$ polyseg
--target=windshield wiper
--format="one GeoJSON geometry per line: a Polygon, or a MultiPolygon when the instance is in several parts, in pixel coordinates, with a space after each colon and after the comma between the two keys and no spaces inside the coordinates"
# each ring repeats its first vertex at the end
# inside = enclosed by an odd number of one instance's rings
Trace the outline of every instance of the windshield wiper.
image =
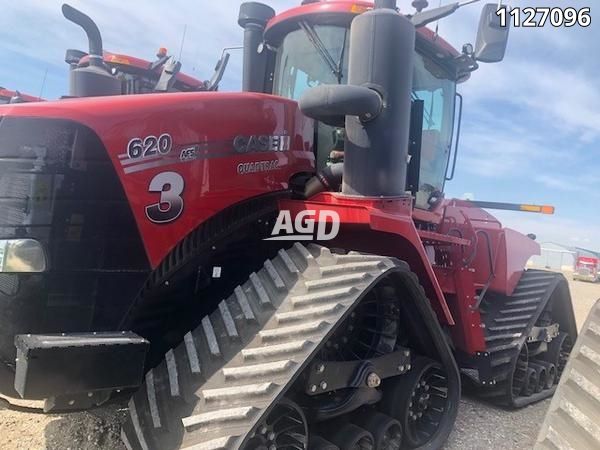
{"type": "MultiPolygon", "coordinates": [[[[312,26],[308,23],[302,20],[299,24],[306,34],[308,38],[333,73],[337,78],[339,84],[341,84],[342,74],[342,67],[344,51],[343,49],[339,63],[336,63],[334,59],[312,26]]],[[[344,46],[345,48],[345,41],[344,46]]]]}

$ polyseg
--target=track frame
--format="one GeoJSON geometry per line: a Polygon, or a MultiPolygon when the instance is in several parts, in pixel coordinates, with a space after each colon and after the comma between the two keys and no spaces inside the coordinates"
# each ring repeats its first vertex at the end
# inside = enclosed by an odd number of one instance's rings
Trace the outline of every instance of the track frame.
{"type": "MultiPolygon", "coordinates": [[[[267,261],[261,271],[255,273],[210,315],[203,318],[200,327],[186,336],[182,344],[168,352],[164,361],[146,375],[146,383],[130,401],[130,419],[124,427],[124,440],[129,448],[142,449],[192,448],[199,449],[243,448],[260,422],[307,366],[325,341],[348,315],[370,288],[384,278],[400,283],[406,296],[405,301],[411,303],[433,345],[430,350],[447,369],[452,398],[460,397],[460,377],[450,349],[433,311],[414,275],[405,263],[385,257],[355,254],[335,255],[325,248],[311,247],[310,251],[299,244],[290,250],[280,252],[277,258],[267,261]]],[[[450,405],[444,424],[430,442],[430,448],[437,448],[445,441],[455,419],[458,405],[458,400],[450,405]]]]}

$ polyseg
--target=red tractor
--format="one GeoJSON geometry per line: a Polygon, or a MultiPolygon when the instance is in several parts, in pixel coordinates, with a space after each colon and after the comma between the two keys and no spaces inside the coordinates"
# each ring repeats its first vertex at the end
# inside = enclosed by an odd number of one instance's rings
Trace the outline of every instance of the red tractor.
{"type": "MultiPolygon", "coordinates": [[[[311,0],[279,15],[262,3],[243,3],[238,22],[244,29],[243,93],[186,92],[118,97],[120,79],[96,61],[103,52],[92,47],[90,66],[73,70],[74,85],[92,87],[100,97],[0,107],[0,187],[2,230],[0,269],[0,389],[7,396],[45,400],[46,411],[82,410],[105,402],[118,392],[131,397],[122,436],[128,449],[440,449],[453,427],[461,394],[461,379],[491,401],[516,408],[551,396],[577,334],[567,282],[562,274],[523,269],[529,257],[541,251],[535,240],[507,228],[475,202],[444,199],[444,185],[454,172],[461,106],[456,89],[481,63],[503,60],[509,30],[500,26],[495,3],[483,7],[476,46],[465,45],[460,53],[425,26],[455,12],[460,3],[429,10],[421,0],[412,16],[399,13],[395,1],[311,0]]],[[[485,203],[486,208],[515,206],[485,203]]]]}
{"type": "Polygon", "coordinates": [[[82,27],[88,37],[89,45],[89,52],[71,49],[67,50],[65,60],[70,65],[70,82],[69,97],[81,97],[126,94],[139,94],[164,92],[217,91],[231,56],[225,51],[216,66],[213,78],[209,81],[202,81],[180,72],[181,64],[174,56],[168,56],[166,48],[160,48],[157,54],[157,60],[151,62],[135,57],[104,51],[101,34],[97,26],[91,18],[65,3],[62,8],[63,15],[70,21],[82,27]],[[107,71],[111,77],[106,77],[107,71]]]}
{"type": "Polygon", "coordinates": [[[35,102],[44,101],[42,98],[24,94],[18,91],[12,91],[2,87],[0,87],[0,105],[4,104],[13,103],[20,103],[35,102]]]}

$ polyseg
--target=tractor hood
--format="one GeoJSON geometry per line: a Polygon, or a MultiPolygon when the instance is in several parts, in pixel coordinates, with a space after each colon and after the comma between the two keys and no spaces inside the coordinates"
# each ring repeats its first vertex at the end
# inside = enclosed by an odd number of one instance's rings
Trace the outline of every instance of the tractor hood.
{"type": "MultiPolygon", "coordinates": [[[[152,267],[157,265],[183,236],[187,235],[205,220],[224,208],[254,196],[288,189],[290,180],[296,174],[314,171],[313,139],[314,123],[301,114],[296,102],[268,95],[247,93],[208,93],[198,92],[71,99],[35,104],[7,105],[0,107],[0,116],[5,123],[23,123],[21,129],[36,131],[38,121],[55,124],[59,130],[65,129],[65,124],[74,124],[98,140],[125,194],[134,216],[152,267]]],[[[28,132],[21,131],[16,139],[24,139],[28,132]]],[[[4,137],[0,128],[0,141],[4,137]]]]}

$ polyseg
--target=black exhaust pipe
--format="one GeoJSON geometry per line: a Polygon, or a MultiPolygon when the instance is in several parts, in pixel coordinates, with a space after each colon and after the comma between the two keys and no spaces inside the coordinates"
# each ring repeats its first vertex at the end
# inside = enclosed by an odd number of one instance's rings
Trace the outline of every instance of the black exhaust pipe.
{"type": "Polygon", "coordinates": [[[374,8],[377,9],[381,9],[385,8],[390,9],[396,9],[396,0],[375,0],[374,4],[375,2],[374,8]]]}
{"type": "Polygon", "coordinates": [[[373,197],[406,196],[411,107],[411,96],[416,30],[410,20],[396,12],[396,0],[376,0],[374,9],[355,18],[351,26],[348,86],[322,86],[310,90],[300,99],[300,107],[305,114],[325,123],[336,123],[345,117],[346,133],[342,192],[347,195],[373,197]]]}
{"type": "Polygon", "coordinates": [[[383,104],[382,112],[371,121],[364,121],[356,116],[347,116],[346,121],[347,138],[344,159],[344,176],[342,192],[349,195],[378,196],[401,196],[406,194],[412,82],[416,31],[410,20],[396,12],[396,0],[377,0],[375,4],[375,9],[359,16],[353,21],[350,41],[349,84],[367,87],[381,95],[383,104]]]}
{"type": "Polygon", "coordinates": [[[78,10],[66,4],[63,4],[62,11],[65,18],[81,27],[86,32],[89,43],[89,65],[86,67],[78,67],[79,60],[85,55],[80,52],[71,50],[67,52],[66,61],[70,64],[69,87],[69,96],[74,97],[88,97],[118,95],[122,94],[122,82],[116,77],[112,75],[104,64],[102,40],[100,32],[97,26],[90,17],[78,10]]]}
{"type": "Polygon", "coordinates": [[[95,22],[87,15],[67,4],[62,4],[62,10],[63,14],[66,19],[80,26],[85,32],[87,36],[89,44],[89,65],[94,66],[103,66],[103,47],[101,34],[95,22]]]}
{"type": "Polygon", "coordinates": [[[243,73],[242,90],[246,92],[263,92],[265,84],[265,76],[267,61],[267,48],[259,48],[263,42],[263,36],[265,28],[269,20],[275,16],[275,12],[270,6],[255,2],[249,2],[241,4],[238,23],[244,30],[244,42],[243,73]]]}

